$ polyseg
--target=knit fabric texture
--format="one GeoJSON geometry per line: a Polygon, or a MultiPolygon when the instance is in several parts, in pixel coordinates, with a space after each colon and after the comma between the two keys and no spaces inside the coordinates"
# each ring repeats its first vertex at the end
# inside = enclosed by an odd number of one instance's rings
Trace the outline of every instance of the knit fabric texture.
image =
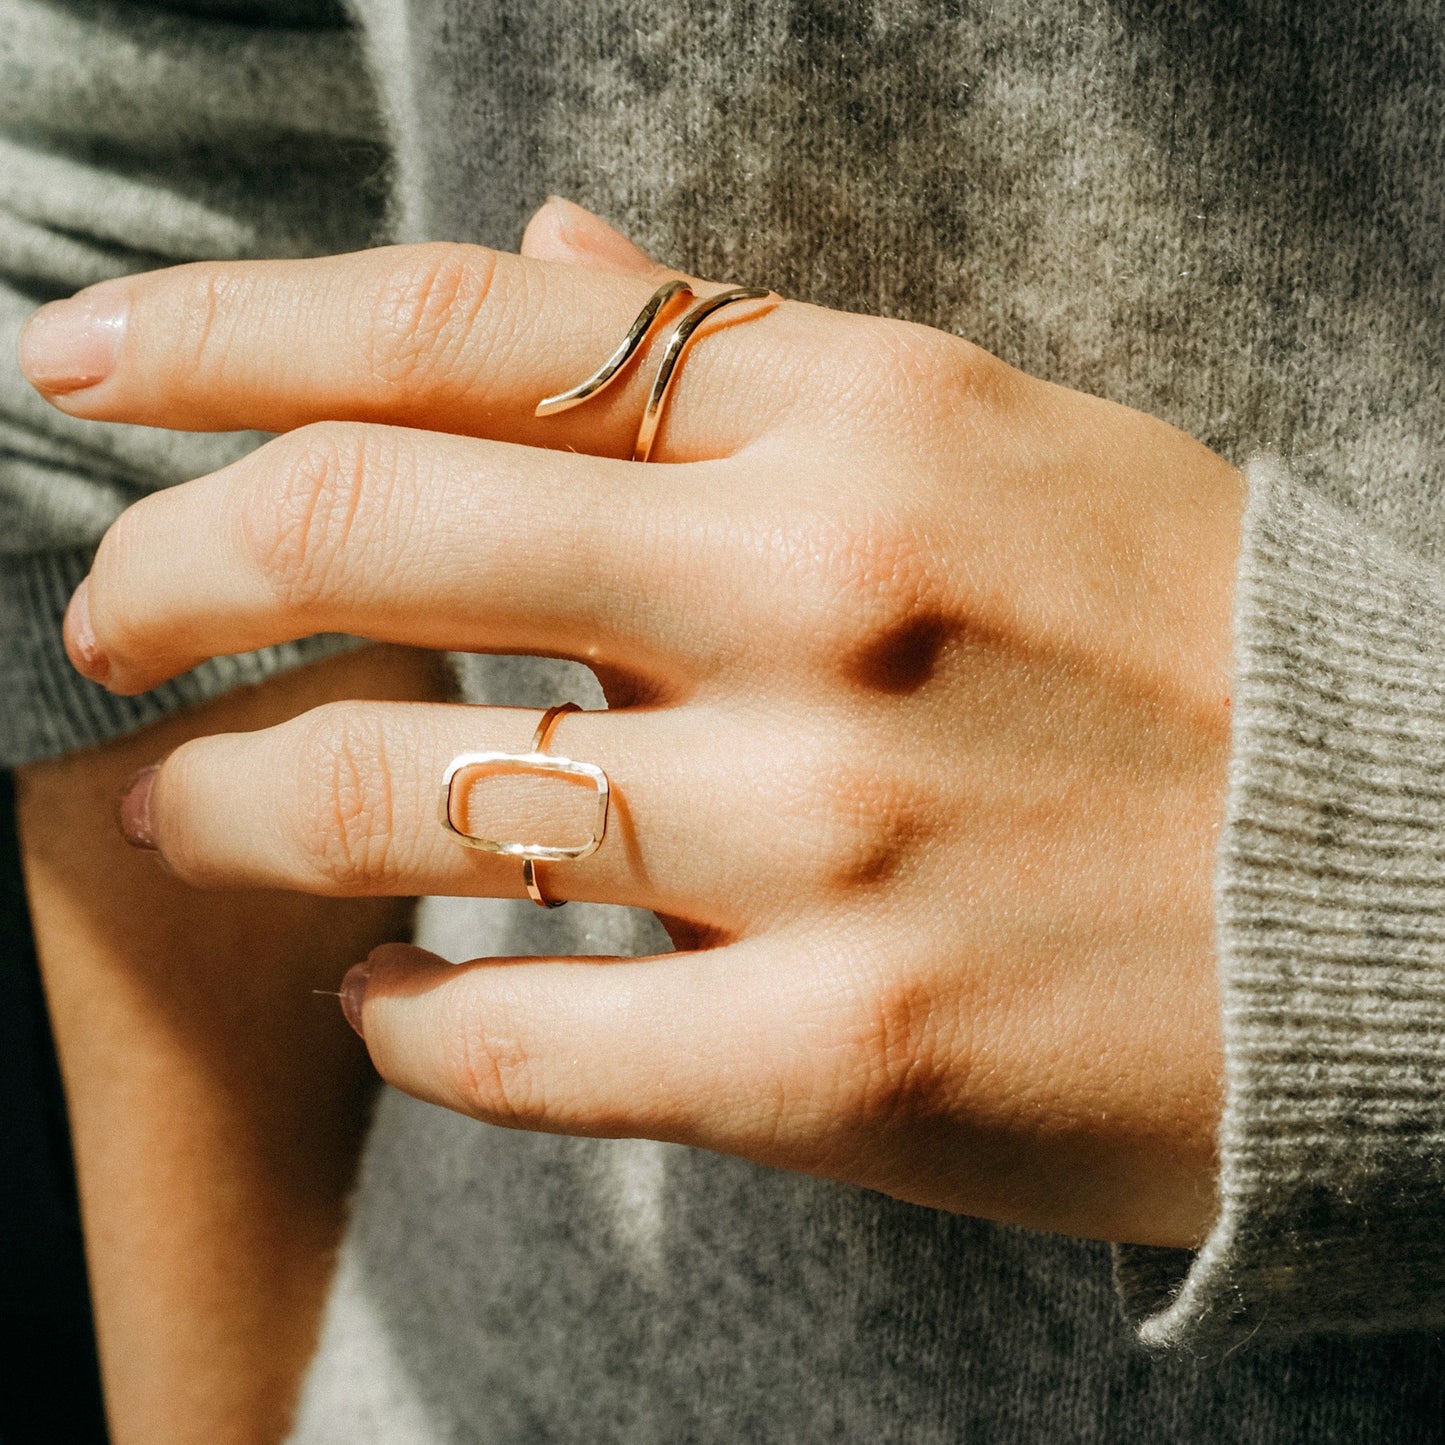
{"type": "MultiPolygon", "coordinates": [[[[1445,473],[1445,217],[1437,149],[1445,122],[1445,31],[1425,0],[1375,7],[1135,0],[758,0],[754,2],[355,0],[356,31],[319,6],[239,0],[165,5],[0,1],[0,136],[21,159],[0,167],[0,279],[11,325],[32,302],[99,276],[195,255],[303,254],[395,235],[510,245],[548,192],[572,195],[684,270],[964,333],[1025,370],[1162,416],[1241,464],[1263,452],[1288,459],[1254,464],[1238,595],[1234,754],[1219,865],[1219,944],[1228,1072],[1219,1222],[1200,1252],[1119,1249],[1110,1293],[1108,1250],[921,1211],[886,1198],[664,1145],[507,1135],[389,1093],[379,1107],[320,1345],[295,1426],[297,1441],[1043,1440],[1434,1440],[1445,1399],[1445,1351],[1424,1332],[1445,1317],[1440,1154],[1445,788],[1438,780],[1445,473]]],[[[14,759],[135,725],[136,713],[63,682],[52,628],[85,550],[128,497],[218,465],[255,441],[83,426],[52,414],[10,374],[0,377],[0,500],[7,522],[5,649],[5,715],[14,759]]],[[[421,940],[447,954],[644,952],[660,945],[654,920],[618,910],[432,901],[421,940]]],[[[488,658],[469,665],[473,698],[533,705],[598,696],[580,668],[488,658]]],[[[244,664],[198,677],[200,693],[243,681],[244,664]]]]}
{"type": "Polygon", "coordinates": [[[1445,1316],[1445,1111],[1440,1098],[1445,1072],[1445,877],[1445,594],[1443,578],[1301,488],[1276,461],[1249,468],[1250,498],[1237,590],[1236,725],[1217,887],[1229,1097],[1221,1135],[1221,1210],[1217,1227],[1196,1260],[1169,1250],[1120,1250],[1119,1285],[1147,1343],[1203,1346],[1315,1327],[1343,1331],[1438,1325],[1445,1316]]]}
{"type": "Polygon", "coordinates": [[[80,422],[54,411],[21,380],[15,338],[36,305],[109,277],[195,259],[321,254],[364,246],[384,237],[386,153],[371,88],[362,73],[357,37],[328,0],[261,0],[194,7],[0,0],[0,766],[10,767],[98,742],[345,645],[340,639],[314,639],[253,655],[211,662],[141,698],[117,698],[73,673],[59,644],[59,620],[103,530],[126,505],[146,492],[215,470],[255,447],[258,435],[204,435],[80,422]]]}

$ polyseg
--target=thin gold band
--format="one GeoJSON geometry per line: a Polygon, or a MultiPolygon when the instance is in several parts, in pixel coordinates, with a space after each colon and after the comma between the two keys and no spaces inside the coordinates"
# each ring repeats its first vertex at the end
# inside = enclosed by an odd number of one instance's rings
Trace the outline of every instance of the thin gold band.
{"type": "Polygon", "coordinates": [[[668,339],[646,403],[633,451],[633,461],[645,462],[649,459],[679,364],[685,351],[704,322],[719,310],[744,301],[768,299],[773,294],[765,288],[734,288],[694,303],[678,322],[668,339]]]}
{"type": "Polygon", "coordinates": [[[682,295],[691,296],[695,293],[686,281],[673,280],[658,288],[643,306],[623,340],[597,371],[571,388],[543,400],[537,404],[533,415],[540,417],[553,415],[573,408],[597,395],[614,381],[642,346],[664,310],[673,299],[682,295]]]}
{"type": "MultiPolygon", "coordinates": [[[[565,702],[546,709],[539,721],[531,742],[530,751],[537,754],[544,753],[551,734],[559,717],[567,713],[581,710],[576,702],[565,702]]],[[[553,900],[546,898],[541,889],[536,870],[536,859],[528,857],[522,860],[522,878],[528,895],[535,904],[545,908],[556,908],[564,905],[567,900],[553,900]]]]}

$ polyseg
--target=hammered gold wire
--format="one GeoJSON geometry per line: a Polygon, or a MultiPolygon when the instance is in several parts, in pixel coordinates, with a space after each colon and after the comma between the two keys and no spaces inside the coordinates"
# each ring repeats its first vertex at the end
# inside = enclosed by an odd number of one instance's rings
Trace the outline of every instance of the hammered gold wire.
{"type": "Polygon", "coordinates": [[[744,301],[769,299],[773,294],[765,288],[740,288],[731,289],[697,302],[682,316],[669,336],[645,406],[634,447],[633,461],[644,462],[649,460],[682,356],[704,322],[721,309],[744,301]]]}
{"type": "MultiPolygon", "coordinates": [[[[529,751],[543,754],[558,717],[568,713],[582,710],[574,701],[552,706],[544,712],[533,735],[529,751]]],[[[563,906],[567,900],[550,900],[543,894],[537,874],[535,860],[528,858],[522,861],[522,879],[528,895],[536,905],[550,909],[563,906]]],[[[602,829],[605,833],[605,818],[602,829]]]]}

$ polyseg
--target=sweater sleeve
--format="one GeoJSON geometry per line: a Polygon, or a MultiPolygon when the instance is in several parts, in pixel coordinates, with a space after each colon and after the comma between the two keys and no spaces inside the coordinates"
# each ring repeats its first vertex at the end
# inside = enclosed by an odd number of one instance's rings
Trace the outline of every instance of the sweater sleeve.
{"type": "Polygon", "coordinates": [[[1226,1103],[1221,1128],[1220,1208],[1213,1231],[1197,1253],[1123,1246],[1115,1254],[1116,1280],[1126,1312],[1146,1345],[1214,1352],[1255,1337],[1412,1329],[1445,1324],[1445,574],[1363,530],[1357,521],[1312,495],[1276,461],[1253,463],[1236,599],[1234,726],[1227,806],[1217,865],[1217,923],[1226,1055],[1226,1103]]]}
{"type": "Polygon", "coordinates": [[[48,407],[24,382],[15,359],[16,333],[36,305],[109,277],[189,260],[315,254],[357,248],[385,238],[385,150],[358,43],[332,0],[235,0],[175,8],[158,0],[0,0],[0,768],[99,742],[224,691],[347,645],[343,638],[319,638],[240,657],[217,659],[141,698],[116,698],[73,673],[60,646],[60,617],[104,530],[122,509],[145,492],[204,474],[255,447],[257,435],[205,435],[79,422],[48,407]]]}

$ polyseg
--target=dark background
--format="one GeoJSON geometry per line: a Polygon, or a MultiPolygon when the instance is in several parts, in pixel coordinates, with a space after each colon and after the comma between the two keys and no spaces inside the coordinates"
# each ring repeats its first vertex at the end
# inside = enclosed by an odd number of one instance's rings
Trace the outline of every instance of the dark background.
{"type": "Polygon", "coordinates": [[[65,1106],[38,973],[19,863],[12,777],[0,772],[0,1445],[102,1445],[106,1438],[65,1106]]]}

